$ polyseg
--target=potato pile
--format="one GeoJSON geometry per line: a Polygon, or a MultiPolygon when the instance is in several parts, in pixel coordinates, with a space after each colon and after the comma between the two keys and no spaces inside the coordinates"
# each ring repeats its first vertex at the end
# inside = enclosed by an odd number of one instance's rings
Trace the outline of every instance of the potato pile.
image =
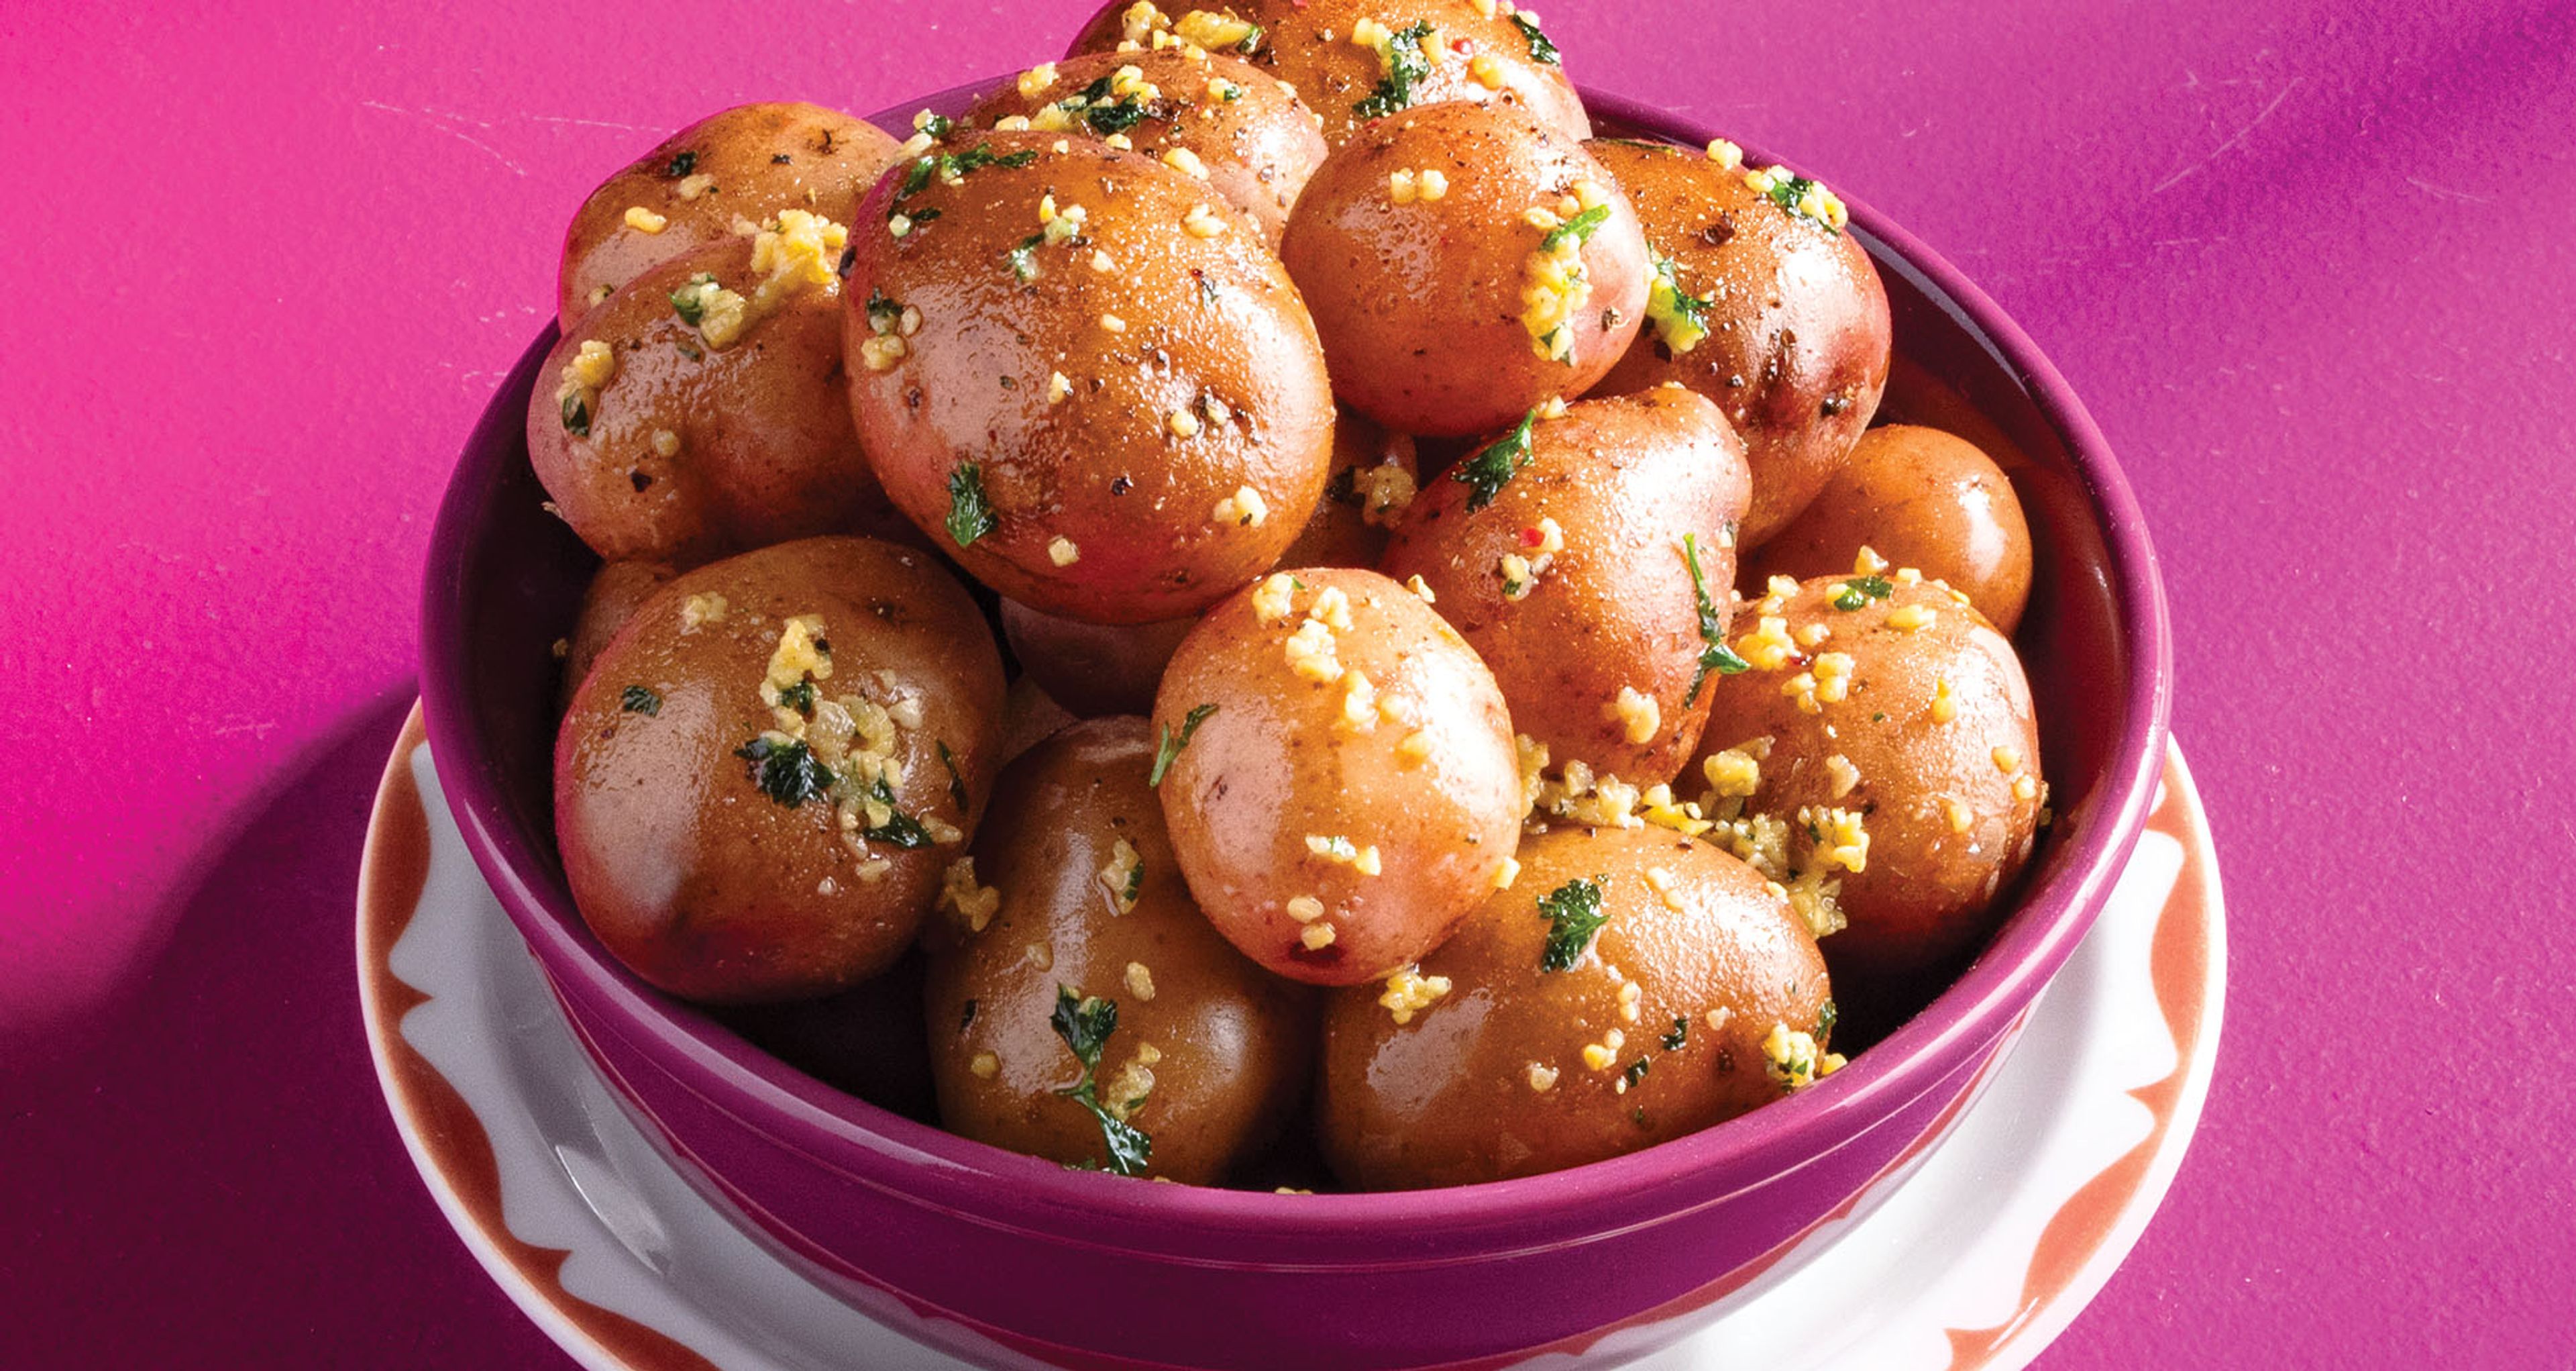
{"type": "Polygon", "coordinates": [[[1870,426],[1890,369],[1887,295],[1830,190],[1721,142],[1696,150],[1596,137],[1553,41],[1509,0],[1249,0],[1216,10],[1111,4],[1068,54],[998,83],[961,115],[920,114],[907,140],[813,105],[746,105],[684,130],[606,182],[576,215],[563,250],[560,333],[527,417],[529,456],[558,513],[605,562],[569,638],[553,797],[567,885],[599,943],[643,980],[718,1011],[807,1070],[972,1137],[1074,1166],[1195,1183],[1410,1188],[1516,1177],[1614,1156],[1736,1116],[1833,1073],[1836,998],[1948,975],[1992,933],[2047,815],[2032,698],[2008,636],[2030,591],[2030,539],[2003,471],[1968,442],[1930,429],[1870,426]]]}

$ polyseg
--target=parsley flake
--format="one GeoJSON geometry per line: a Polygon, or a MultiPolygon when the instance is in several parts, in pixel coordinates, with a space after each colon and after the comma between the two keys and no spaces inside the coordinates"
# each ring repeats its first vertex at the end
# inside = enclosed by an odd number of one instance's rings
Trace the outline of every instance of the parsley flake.
{"type": "Polygon", "coordinates": [[[1648,1074],[1651,1066],[1651,1059],[1641,1056],[1622,1071],[1623,1084],[1633,1088],[1648,1074]]]}
{"type": "Polygon", "coordinates": [[[1854,577],[1841,583],[1830,598],[1835,609],[1846,611],[1859,611],[1870,599],[1883,600],[1890,597],[1894,588],[1893,583],[1882,576],[1854,577]]]}
{"type": "Polygon", "coordinates": [[[998,521],[989,504],[978,463],[968,462],[961,464],[953,471],[948,484],[952,507],[946,521],[946,527],[956,545],[962,549],[994,531],[998,521]]]}
{"type": "Polygon", "coordinates": [[[648,717],[657,717],[664,699],[660,694],[649,687],[638,684],[625,687],[621,696],[621,707],[623,712],[644,714],[648,717]]]}
{"type": "Polygon", "coordinates": [[[773,743],[767,737],[755,739],[735,751],[735,756],[749,762],[753,784],[777,804],[792,809],[824,796],[839,777],[814,757],[807,745],[800,741],[773,743]]]}
{"type": "Polygon", "coordinates": [[[1665,1051],[1677,1051],[1686,1045],[1689,1025],[1687,1017],[1678,1017],[1673,1020],[1673,1028],[1661,1036],[1660,1043],[1665,1051]]]}
{"type": "Polygon", "coordinates": [[[969,793],[949,746],[943,739],[936,742],[938,755],[949,776],[949,790],[961,817],[969,813],[969,793]]]}
{"type": "Polygon", "coordinates": [[[1531,60],[1541,65],[1560,66],[1560,54],[1558,48],[1543,32],[1535,20],[1525,15],[1510,15],[1510,22],[1519,29],[1529,45],[1531,60]]]}
{"type": "Polygon", "coordinates": [[[808,679],[779,691],[779,701],[782,706],[793,709],[810,720],[814,715],[816,703],[816,689],[812,680],[808,679]]]}
{"type": "Polygon", "coordinates": [[[1827,1046],[1838,1020],[1838,1008],[1835,1002],[1829,998],[1822,1003],[1818,1013],[1817,1028],[1814,1036],[1820,1050],[1827,1046]]]}
{"type": "Polygon", "coordinates": [[[1539,411],[1532,409],[1515,430],[1462,462],[1451,474],[1451,479],[1471,487],[1466,507],[1471,513],[1488,507],[1507,483],[1534,459],[1531,449],[1532,428],[1539,411]]]}
{"type": "Polygon", "coordinates": [[[1045,233],[1036,233],[1029,236],[1004,254],[1016,279],[1024,283],[1035,279],[1041,274],[1036,251],[1046,243],[1045,233]]]}
{"type": "Polygon", "coordinates": [[[1056,1007],[1050,1017],[1050,1025],[1083,1067],[1082,1075],[1075,1085],[1058,1089],[1056,1093],[1081,1103],[1099,1122],[1103,1136],[1107,1170],[1121,1176],[1139,1176],[1150,1162],[1152,1138],[1105,1107],[1099,1099],[1097,1074],[1107,1042],[1118,1026],[1116,1001],[1078,995],[1072,987],[1060,984],[1056,1007]]]}
{"type": "Polygon", "coordinates": [[[1750,670],[1750,664],[1725,644],[1723,626],[1705,583],[1704,574],[1698,558],[1695,535],[1685,534],[1683,541],[1684,554],[1694,590],[1699,634],[1705,646],[1697,659],[1694,677],[1684,701],[1685,709],[1694,703],[1710,671],[1731,675],[1750,670]]]}
{"type": "Polygon", "coordinates": [[[1611,205],[1604,203],[1582,211],[1552,230],[1541,241],[1541,251],[1551,252],[1569,240],[1581,246],[1610,218],[1611,205]]]}
{"type": "Polygon", "coordinates": [[[1218,710],[1216,703],[1205,703],[1188,710],[1177,738],[1172,736],[1167,725],[1159,728],[1157,755],[1149,776],[1149,786],[1158,788],[1171,766],[1205,720],[1218,710]]]}
{"type": "Polygon", "coordinates": [[[1541,972],[1562,972],[1576,965],[1608,918],[1601,908],[1605,875],[1589,879],[1573,879],[1538,900],[1538,910],[1551,924],[1541,962],[1541,972]]]}
{"type": "Polygon", "coordinates": [[[667,177],[676,179],[688,176],[694,172],[699,155],[693,150],[679,152],[668,164],[664,172],[667,177]]]}
{"type": "Polygon", "coordinates": [[[699,325],[704,313],[706,292],[716,285],[716,277],[711,273],[702,272],[694,275],[681,288],[670,293],[669,300],[674,312],[685,324],[695,327],[699,325]]]}
{"type": "Polygon", "coordinates": [[[1364,119],[1379,118],[1410,107],[1414,98],[1414,83],[1430,75],[1432,68],[1430,57],[1422,50],[1434,27],[1428,20],[1422,20],[1392,34],[1383,55],[1387,71],[1370,96],[1352,105],[1354,112],[1364,119]]]}
{"type": "Polygon", "coordinates": [[[575,391],[564,396],[561,405],[562,424],[568,432],[580,437],[589,437],[591,425],[591,415],[586,398],[581,392],[575,391]]]}
{"type": "Polygon", "coordinates": [[[868,793],[887,807],[889,814],[887,821],[861,830],[861,836],[870,841],[880,841],[901,849],[912,850],[930,847],[933,841],[925,826],[916,818],[906,814],[896,807],[896,798],[889,783],[881,776],[868,793]]]}

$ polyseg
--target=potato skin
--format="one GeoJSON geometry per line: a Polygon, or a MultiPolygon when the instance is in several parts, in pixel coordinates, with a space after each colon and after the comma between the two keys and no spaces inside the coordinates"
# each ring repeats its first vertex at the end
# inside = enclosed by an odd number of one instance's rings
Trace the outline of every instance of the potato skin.
{"type": "Polygon", "coordinates": [[[1865,545],[1894,567],[1912,567],[1959,590],[2008,638],[2014,633],[2028,600],[2033,566],[2029,529],[2017,497],[2000,467],[1973,443],[1935,428],[1890,425],[1869,430],[1805,512],[1749,559],[1744,581],[1758,588],[1773,574],[1804,578],[1848,572],[1865,545]]]}
{"type": "MultiPolygon", "coordinates": [[[[1322,118],[1324,137],[1336,147],[1367,121],[1353,106],[1369,99],[1387,73],[1382,58],[1350,40],[1360,19],[1377,19],[1392,29],[1427,21],[1449,42],[1412,90],[1412,106],[1461,100],[1517,109],[1576,142],[1591,137],[1590,124],[1574,85],[1559,62],[1538,62],[1528,39],[1511,23],[1508,3],[1489,14],[1473,0],[1419,0],[1404,7],[1401,17],[1370,0],[1236,0],[1208,12],[1261,25],[1262,33],[1250,52],[1225,50],[1285,81],[1322,118]],[[1488,73],[1499,83],[1491,88],[1475,77],[1471,63],[1479,56],[1489,59],[1488,73]]],[[[1149,49],[1196,6],[1183,5],[1130,22],[1130,0],[1111,0],[1080,30],[1069,51],[1077,54],[1115,51],[1128,42],[1149,49]]]]}
{"type": "Polygon", "coordinates": [[[1159,737],[1186,738],[1159,788],[1177,859],[1207,919],[1245,954],[1279,975],[1318,984],[1349,985],[1380,977],[1435,947],[1481,898],[1512,851],[1525,808],[1508,714],[1490,673],[1462,638],[1410,592],[1372,571],[1308,567],[1276,576],[1211,608],[1176,653],[1160,687],[1154,717],[1159,737]],[[1318,600],[1344,599],[1350,627],[1330,634],[1339,675],[1291,667],[1287,644],[1314,617],[1318,600]],[[1376,876],[1309,850],[1309,836],[1378,850],[1381,870],[1376,876]],[[1322,904],[1321,917],[1301,922],[1289,906],[1309,895],[1322,904]]]}
{"type": "Polygon", "coordinates": [[[1196,622],[1192,617],[1133,625],[1099,625],[1047,614],[1006,598],[1001,601],[1001,620],[1006,637],[1028,678],[1074,716],[1085,718],[1150,712],[1163,671],[1177,647],[1196,622]]]}
{"type": "Polygon", "coordinates": [[[735,217],[764,222],[784,209],[807,209],[841,221],[858,198],[897,157],[899,144],[890,135],[851,115],[809,103],[752,103],[719,112],[680,131],[603,183],[585,200],[566,231],[559,281],[557,324],[568,333],[582,315],[653,266],[704,245],[732,238],[735,217]],[[644,233],[623,221],[629,207],[641,207],[667,218],[660,233],[644,233]],[[691,174],[712,177],[713,189],[683,200],[682,184],[691,174]],[[676,161],[686,155],[688,170],[673,175],[676,161]]]}
{"type": "Polygon", "coordinates": [[[565,641],[564,663],[556,710],[558,718],[570,708],[572,698],[596,658],[646,600],[677,572],[664,564],[628,561],[603,563],[587,588],[572,631],[565,641]]]}
{"type": "Polygon", "coordinates": [[[950,187],[935,175],[904,196],[910,163],[875,187],[850,230],[855,258],[844,289],[850,402],[863,448],[897,506],[980,581],[1036,609],[1089,622],[1131,624],[1187,616],[1259,575],[1294,539],[1321,494],[1331,450],[1333,413],[1321,349],[1296,288],[1244,219],[1192,178],[1149,158],[1058,135],[955,134],[950,155],[1013,159],[979,166],[950,187]],[[1040,231],[1042,199],[1089,216],[1073,240],[1029,248],[1034,280],[1020,280],[1010,257],[1040,231]],[[964,547],[947,525],[971,463],[994,524],[964,547]],[[1267,515],[1252,526],[1216,513],[1244,487],[1261,495],[1267,515]],[[918,322],[889,359],[876,329],[899,307],[918,322]],[[1182,227],[1195,212],[1222,231],[1200,238],[1182,227]],[[899,210],[913,226],[898,238],[888,221],[899,210]],[[1065,393],[1050,399],[1051,376],[1067,377],[1065,393]],[[1106,253],[1114,270],[1095,270],[1093,253],[1106,253]],[[1050,554],[1061,539],[1074,560],[1050,554]],[[882,297],[877,324],[866,302],[882,297]]]}
{"type": "MultiPolygon", "coordinates": [[[[1241,62],[1218,56],[1195,58],[1167,50],[1073,56],[1048,66],[1022,74],[1018,82],[999,85],[970,108],[965,121],[976,128],[990,128],[1002,118],[1063,119],[1047,112],[1131,64],[1160,97],[1131,103],[1143,116],[1118,128],[1140,154],[1159,159],[1177,148],[1197,157],[1207,172],[1206,185],[1257,222],[1265,242],[1275,250],[1298,195],[1328,151],[1317,118],[1281,80],[1241,62]],[[1228,100],[1214,82],[1231,81],[1238,94],[1228,100]]],[[[1077,112],[1057,136],[1102,137],[1101,131],[1077,112]]]]}
{"type": "Polygon", "coordinates": [[[1745,811],[1779,818],[1788,825],[1787,865],[1802,872],[1820,861],[1801,809],[1837,807],[1864,816],[1868,838],[1864,871],[1839,871],[1839,904],[1850,925],[1822,940],[1834,970],[1884,984],[1942,970],[1988,935],[2002,911],[1996,899],[2017,878],[2032,850],[2039,812],[2046,799],[2030,690],[2012,645],[1981,616],[1933,583],[1894,586],[1890,595],[1845,612],[1831,602],[1851,576],[1805,581],[1795,593],[1747,603],[1733,625],[1752,670],[1718,680],[1694,775],[1709,754],[1755,738],[1773,739],[1745,811]],[[1808,712],[1785,690],[1830,652],[1850,659],[1848,697],[1808,712]],[[1772,667],[1743,643],[1765,615],[1782,619],[1791,635],[1821,623],[1831,638],[1772,667]],[[1857,773],[1853,788],[1837,795],[1835,755],[1857,773]],[[1908,632],[1888,622],[1897,613],[1929,614],[1929,622],[1908,632]],[[1942,682],[1948,685],[1950,719],[1942,723],[1935,700],[1942,682]],[[1960,805],[1961,831],[1945,801],[1960,805]]]}
{"type": "Polygon", "coordinates": [[[640,977],[675,995],[710,1003],[754,1003],[832,994],[886,969],[909,946],[951,860],[963,849],[994,767],[1004,688],[998,652],[967,592],[926,553],[871,540],[833,537],[779,545],[685,573],[651,596],[600,656],[560,728],[555,757],[556,831],[574,901],[601,942],[640,977]],[[892,800],[901,813],[958,830],[955,840],[906,850],[880,840],[854,852],[825,797],[789,806],[764,793],[739,750],[781,724],[759,693],[788,616],[820,615],[834,672],[816,685],[818,701],[865,693],[913,698],[921,712],[919,727],[897,727],[892,752],[904,766],[892,800]],[[630,685],[654,693],[649,710],[625,707],[630,685]],[[888,863],[873,881],[859,874],[869,858],[888,863]]]}
{"type": "Polygon", "coordinates": [[[661,562],[684,568],[775,543],[834,532],[920,541],[893,507],[860,452],[844,394],[838,284],[807,287],[755,321],[729,346],[717,349],[675,312],[670,296],[702,272],[748,299],[758,288],[753,239],[732,237],[647,269],[630,286],[573,324],[552,349],[532,398],[526,432],[531,463],[562,517],[603,559],[661,562]],[[609,346],[617,371],[584,405],[587,433],[573,431],[557,392],[570,363],[591,340],[609,346]],[[655,445],[665,432],[678,442],[670,456],[655,445]]]}
{"type": "Polygon", "coordinates": [[[1280,558],[1280,566],[1375,567],[1385,552],[1392,530],[1419,489],[1423,472],[1413,437],[1387,430],[1346,406],[1340,409],[1326,490],[1303,531],[1280,558]]]}
{"type": "Polygon", "coordinates": [[[1745,183],[1743,169],[1718,163],[1699,151],[1617,140],[1597,140],[1588,148],[1626,187],[1653,251],[1675,263],[1680,290],[1713,301],[1706,338],[1676,354],[1650,323],[1600,386],[1604,393],[1630,392],[1677,380],[1718,402],[1745,442],[1753,475],[1753,503],[1741,534],[1744,548],[1759,547],[1798,514],[1830,477],[1877,410],[1889,371],[1892,328],[1885,290],[1867,253],[1851,233],[1836,233],[1771,201],[1745,183]]]}
{"type": "Polygon", "coordinates": [[[1662,830],[1561,828],[1526,840],[1516,884],[1490,896],[1451,939],[1421,961],[1420,976],[1448,978],[1449,992],[1399,1026],[1374,984],[1337,990],[1328,1001],[1317,1117],[1327,1159],[1344,1182],[1370,1190],[1434,1187],[1526,1176],[1616,1156],[1721,1122],[1782,1096],[1786,1086],[1769,1071],[1762,1045],[1776,1023],[1824,1042],[1830,989],[1823,957],[1803,923],[1751,868],[1705,843],[1662,830]],[[1596,881],[1606,921],[1589,949],[1565,971],[1542,970],[1552,924],[1538,901],[1574,881],[1596,881]],[[1622,1034],[1608,1064],[1590,1067],[1583,1049],[1622,1034]],[[1649,870],[1664,872],[1673,905],[1649,885],[1649,870]],[[1634,1017],[1621,1008],[1624,984],[1639,987],[1634,1017]],[[1651,1064],[1631,1081],[1626,1073],[1640,1059],[1651,1064]]]}
{"type": "Polygon", "coordinates": [[[975,875],[1001,896],[983,931],[970,931],[951,907],[938,916],[952,927],[931,961],[925,999],[932,1068],[944,1126],[969,1138],[1070,1164],[1105,1160],[1100,1125],[1082,1105],[1055,1092],[1078,1082],[1082,1067],[1050,1024],[1060,986],[1116,1002],[1118,1018],[1096,1076],[1102,1099],[1144,1043],[1160,1054],[1150,1067],[1151,1093],[1130,1120],[1153,1138],[1149,1174],[1189,1183],[1212,1184],[1269,1143],[1306,1089],[1314,1047],[1315,993],[1264,972],[1215,933],[1193,903],[1171,855],[1157,796],[1147,783],[1156,746],[1144,719],[1130,716],[1077,723],[1012,764],[996,782],[995,803],[975,845],[975,875]],[[1134,904],[1120,915],[1107,877],[1122,839],[1142,863],[1134,904]],[[1129,966],[1140,966],[1152,998],[1140,996],[1129,966]],[[977,1056],[995,1058],[990,1078],[975,1073],[977,1056]]]}
{"type": "Polygon", "coordinates": [[[1647,300],[1646,245],[1634,211],[1612,177],[1583,147],[1511,110],[1454,103],[1422,106],[1372,123],[1341,145],[1308,184],[1280,251],[1312,310],[1340,399],[1391,429],[1421,435],[1464,435],[1506,427],[1552,397],[1576,398],[1602,379],[1635,339],[1647,300]],[[1610,213],[1578,251],[1588,293],[1560,327],[1571,331],[1571,351],[1561,360],[1542,352],[1525,320],[1524,277],[1551,232],[1524,219],[1533,208],[1556,212],[1575,187],[1598,187],[1610,213]],[[1448,188],[1438,200],[1395,204],[1389,191],[1395,172],[1445,174],[1448,188]]]}
{"type": "Polygon", "coordinates": [[[1692,690],[1704,641],[1683,539],[1692,538],[1701,571],[1699,588],[1723,616],[1733,575],[1732,528],[1745,512],[1749,483],[1741,446],[1715,405],[1693,392],[1676,387],[1570,405],[1563,417],[1532,423],[1529,461],[1481,511],[1468,509],[1474,489],[1458,480],[1436,480],[1412,503],[1382,566],[1398,581],[1418,575],[1436,594],[1434,605],[1494,671],[1517,731],[1547,745],[1554,761],[1578,760],[1643,788],[1672,779],[1696,744],[1708,706],[1707,689],[1692,690]],[[1638,743],[1614,707],[1624,687],[1655,701],[1657,725],[1638,743]],[[1542,563],[1523,598],[1511,598],[1500,566],[1506,555],[1542,563]],[[1540,553],[1541,520],[1552,518],[1562,531],[1563,551],[1540,553]]]}

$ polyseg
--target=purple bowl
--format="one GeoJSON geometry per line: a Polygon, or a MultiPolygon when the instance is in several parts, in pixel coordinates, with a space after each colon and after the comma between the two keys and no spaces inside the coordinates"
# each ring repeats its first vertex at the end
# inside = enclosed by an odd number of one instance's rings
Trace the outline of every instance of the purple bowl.
{"type": "MultiPolygon", "coordinates": [[[[2042,749],[2059,816],[2013,913],[1989,946],[1932,1005],[1820,1085],[1740,1119],[1624,1157],[1530,1179],[1423,1192],[1300,1196],[1133,1183],[1000,1151],[891,1114],[818,1083],[631,976],[593,940],[571,903],[551,839],[553,641],[567,633],[595,558],[547,513],[524,450],[523,417],[553,330],[521,357],[469,439],[438,515],[425,585],[422,691],[440,782],[472,853],[615,1092],[690,1179],[754,1235],[870,1312],[959,1355],[991,1365],[1415,1368],[1502,1366],[1544,1350],[1633,1357],[1688,1333],[1822,1222],[1884,1193],[1962,1105],[2107,899],[2147,815],[2164,746],[2172,675],[2168,626],[2155,557],[2130,491],[2083,407],[2030,340],[1947,262],[1849,196],[1852,229],[1878,262],[1892,303],[1898,359],[1884,414],[1958,429],[1999,453],[2028,512],[2037,562],[2033,597],[2018,637],[2041,708],[2042,749]]],[[[1714,132],[1627,101],[1594,95],[1590,107],[1602,125],[1697,146],[1714,132]]],[[[973,92],[962,87],[925,103],[954,114],[973,92]]]]}

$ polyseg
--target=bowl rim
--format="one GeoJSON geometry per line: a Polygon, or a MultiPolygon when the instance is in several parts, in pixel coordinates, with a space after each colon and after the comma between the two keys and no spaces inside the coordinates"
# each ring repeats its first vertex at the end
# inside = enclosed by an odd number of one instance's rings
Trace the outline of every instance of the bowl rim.
{"type": "MultiPolygon", "coordinates": [[[[2173,654],[2159,564],[2139,508],[2102,435],[2071,388],[2030,337],[1949,261],[1860,200],[1844,193],[1851,223],[1880,270],[1900,273],[2016,379],[2065,447],[2103,536],[2116,631],[2130,659],[2117,740],[2087,828],[1992,943],[1928,1006],[1827,1081],[1742,1116],[1623,1156],[1526,1178],[1426,1190],[1312,1195],[1165,1185],[1125,1185],[964,1138],[844,1095],[763,1053],[698,1009],[660,995],[604,953],[571,909],[522,874],[547,866],[514,829],[488,768],[472,765],[464,697],[465,609],[457,571],[472,541],[474,509],[524,420],[518,387],[533,376],[557,336],[550,322],[497,391],[460,460],[433,527],[423,593],[421,686],[434,764],[471,855],[545,970],[559,999],[580,998],[615,1012],[614,1030],[747,1127],[853,1180],[970,1213],[1003,1198],[1030,1223],[1082,1225],[1087,1243],[1147,1251],[1141,1236],[1178,1224],[1209,1238],[1254,1235],[1291,1243],[1365,1239],[1393,1265],[1409,1264],[1385,1239],[1466,1230],[1517,1230],[1552,1247],[1635,1221],[1639,1198],[1693,1192],[1692,1207],[1717,1201],[1705,1181],[1776,1177],[1836,1149],[1935,1085],[2006,1030],[2075,948],[2115,884],[2151,808],[2169,724],[2173,654]]],[[[1721,135],[1706,125],[1619,95],[1582,90],[1593,117],[1691,148],[1721,135]]],[[[897,107],[960,105],[984,80],[897,107]]],[[[1738,139],[1749,160],[1800,168],[1738,139]]],[[[899,125],[909,120],[889,110],[875,121],[899,125]]]]}

